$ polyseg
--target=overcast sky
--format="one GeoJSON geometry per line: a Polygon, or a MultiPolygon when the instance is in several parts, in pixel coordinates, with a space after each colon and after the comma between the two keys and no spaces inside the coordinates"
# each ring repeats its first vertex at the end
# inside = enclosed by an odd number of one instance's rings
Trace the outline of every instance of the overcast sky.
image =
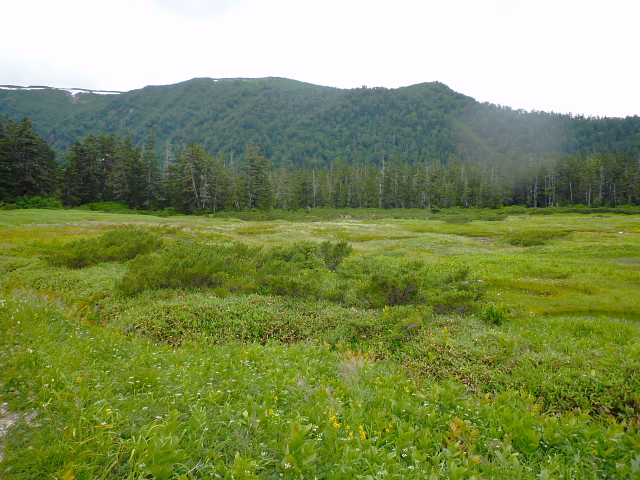
{"type": "Polygon", "coordinates": [[[34,0],[4,2],[2,9],[3,40],[0,44],[0,85],[40,85],[126,91],[153,85],[178,83],[195,77],[229,78],[278,76],[339,88],[384,86],[392,88],[437,80],[474,99],[520,108],[599,116],[640,115],[639,73],[640,41],[637,24],[640,14],[640,2],[633,0],[390,0],[269,0],[34,0]]]}

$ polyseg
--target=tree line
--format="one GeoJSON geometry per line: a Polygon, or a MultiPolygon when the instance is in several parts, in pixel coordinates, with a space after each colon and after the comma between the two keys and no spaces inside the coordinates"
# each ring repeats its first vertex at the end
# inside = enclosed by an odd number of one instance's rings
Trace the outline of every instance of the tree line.
{"type": "Polygon", "coordinates": [[[590,206],[640,205],[640,158],[628,153],[564,154],[549,158],[530,158],[525,161],[511,162],[483,160],[474,162],[449,157],[446,161],[428,157],[409,162],[396,155],[382,158],[380,164],[333,162],[327,166],[296,167],[292,162],[276,162],[266,156],[255,143],[248,142],[242,155],[213,155],[198,143],[157,146],[152,129],[143,143],[135,144],[129,135],[88,135],[67,149],[59,163],[48,144],[33,130],[31,122],[26,118],[18,124],[0,115],[0,202],[11,203],[22,197],[54,198],[71,207],[101,202],[118,202],[134,209],[155,211],[169,208],[186,214],[236,210],[294,209],[319,207],[390,208],[478,207],[491,208],[513,205],[536,207],[584,204],[590,206]]]}

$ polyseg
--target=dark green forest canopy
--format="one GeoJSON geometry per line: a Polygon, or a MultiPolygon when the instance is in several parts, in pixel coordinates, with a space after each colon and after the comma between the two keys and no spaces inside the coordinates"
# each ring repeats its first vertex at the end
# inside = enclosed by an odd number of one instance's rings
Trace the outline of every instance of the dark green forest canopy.
{"type": "Polygon", "coordinates": [[[447,162],[452,160],[477,162],[552,157],[562,154],[584,154],[602,152],[640,153],[640,118],[588,118],[541,112],[527,112],[476,101],[436,82],[395,89],[377,88],[335,89],[280,78],[215,80],[202,78],[167,86],[152,86],[116,95],[80,94],[73,97],[64,91],[51,89],[26,91],[0,90],[0,113],[17,122],[26,116],[32,120],[37,130],[59,154],[88,134],[130,134],[134,143],[141,144],[148,136],[151,125],[159,148],[196,142],[210,153],[240,157],[249,141],[259,145],[274,167],[292,164],[302,168],[359,163],[378,165],[396,155],[404,162],[411,164],[429,159],[447,162]]]}

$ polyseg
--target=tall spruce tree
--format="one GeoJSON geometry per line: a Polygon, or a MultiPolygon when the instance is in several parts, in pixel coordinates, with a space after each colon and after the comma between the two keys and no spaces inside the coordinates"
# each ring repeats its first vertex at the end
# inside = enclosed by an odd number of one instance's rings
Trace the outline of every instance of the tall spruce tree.
{"type": "Polygon", "coordinates": [[[224,207],[226,202],[227,180],[221,159],[214,159],[198,143],[192,143],[183,151],[178,153],[172,163],[167,170],[167,194],[171,205],[184,213],[193,213],[206,210],[216,211],[224,207]]]}
{"type": "Polygon", "coordinates": [[[228,169],[225,167],[223,158],[220,154],[219,156],[210,158],[205,171],[206,176],[207,196],[208,197],[206,207],[214,212],[225,209],[229,201],[228,197],[229,191],[229,180],[228,169]]]}
{"type": "Polygon", "coordinates": [[[146,142],[143,146],[141,154],[141,162],[145,173],[143,193],[144,194],[143,205],[146,209],[155,209],[160,205],[161,193],[160,191],[161,179],[158,162],[155,151],[155,137],[152,130],[146,142]]]}
{"type": "Polygon", "coordinates": [[[122,149],[122,157],[124,174],[126,179],[126,203],[135,208],[142,208],[144,204],[145,194],[144,190],[145,178],[145,169],[142,160],[142,150],[134,144],[130,136],[129,132],[127,132],[122,149]]]}
{"type": "Polygon", "coordinates": [[[92,135],[88,135],[83,141],[77,141],[67,152],[67,161],[64,166],[63,185],[64,183],[63,198],[65,203],[69,206],[75,206],[102,201],[101,190],[100,171],[99,152],[98,143],[96,137],[92,135]]]}
{"type": "Polygon", "coordinates": [[[48,197],[57,195],[60,177],[60,167],[55,158],[55,153],[33,129],[33,125],[28,118],[24,118],[19,125],[4,117],[0,116],[0,201],[13,201],[18,196],[35,196],[48,197]]]}
{"type": "Polygon", "coordinates": [[[9,119],[0,115],[0,202],[11,201],[15,198],[15,194],[14,168],[13,170],[11,151],[12,145],[11,125],[14,123],[9,119]]]}
{"type": "Polygon", "coordinates": [[[268,167],[266,157],[260,152],[260,148],[255,143],[249,143],[244,154],[244,164],[241,170],[241,176],[243,199],[243,205],[245,208],[263,210],[270,208],[273,203],[273,191],[268,176],[268,167]]]}
{"type": "Polygon", "coordinates": [[[99,167],[98,170],[98,175],[100,186],[101,197],[102,201],[113,201],[117,199],[116,192],[116,179],[118,164],[119,151],[121,147],[121,142],[118,136],[113,133],[108,135],[102,135],[97,138],[98,158],[99,167]]]}

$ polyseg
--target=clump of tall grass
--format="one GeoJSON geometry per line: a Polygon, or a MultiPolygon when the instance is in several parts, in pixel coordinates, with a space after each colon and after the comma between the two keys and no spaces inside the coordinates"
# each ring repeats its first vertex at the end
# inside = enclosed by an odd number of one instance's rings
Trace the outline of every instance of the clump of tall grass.
{"type": "Polygon", "coordinates": [[[78,269],[105,262],[130,260],[139,255],[148,253],[161,247],[163,243],[161,237],[153,233],[143,229],[132,227],[122,227],[108,232],[98,237],[77,240],[67,243],[59,243],[49,247],[43,253],[42,257],[45,262],[53,266],[78,269]]]}

